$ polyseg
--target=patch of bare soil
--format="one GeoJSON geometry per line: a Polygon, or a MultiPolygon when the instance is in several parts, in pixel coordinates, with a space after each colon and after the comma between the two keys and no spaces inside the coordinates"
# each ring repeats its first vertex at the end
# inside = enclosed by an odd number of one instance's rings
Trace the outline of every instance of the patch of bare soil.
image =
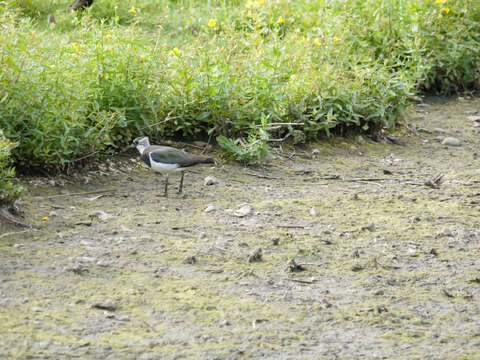
{"type": "Polygon", "coordinates": [[[185,194],[162,198],[162,179],[132,160],[120,160],[95,172],[79,175],[77,179],[26,179],[27,193],[20,207],[25,217],[18,220],[36,225],[35,229],[23,229],[4,223],[0,235],[0,358],[99,359],[381,359],[480,359],[480,177],[479,148],[480,100],[458,100],[444,104],[419,104],[410,113],[410,128],[404,128],[387,141],[375,142],[365,137],[332,140],[303,149],[286,150],[264,168],[245,168],[231,163],[213,168],[199,166],[185,176],[185,194]],[[204,186],[206,175],[215,175],[219,184],[204,186]]]}

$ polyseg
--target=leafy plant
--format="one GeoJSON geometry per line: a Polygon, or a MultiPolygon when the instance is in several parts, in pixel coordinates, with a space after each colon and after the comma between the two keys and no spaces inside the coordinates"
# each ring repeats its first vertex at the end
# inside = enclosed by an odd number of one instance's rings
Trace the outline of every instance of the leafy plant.
{"type": "Polygon", "coordinates": [[[21,186],[14,183],[15,175],[15,168],[11,166],[12,160],[10,157],[10,152],[17,144],[13,143],[4,137],[2,130],[0,129],[0,199],[0,206],[6,205],[10,203],[16,199],[21,194],[22,188],[21,186]]]}
{"type": "Polygon", "coordinates": [[[225,152],[229,158],[250,165],[259,163],[267,157],[272,157],[273,155],[270,151],[268,144],[270,138],[267,129],[267,117],[262,117],[261,126],[253,129],[249,132],[246,139],[244,138],[231,139],[224,136],[218,136],[217,141],[219,145],[225,152]]]}

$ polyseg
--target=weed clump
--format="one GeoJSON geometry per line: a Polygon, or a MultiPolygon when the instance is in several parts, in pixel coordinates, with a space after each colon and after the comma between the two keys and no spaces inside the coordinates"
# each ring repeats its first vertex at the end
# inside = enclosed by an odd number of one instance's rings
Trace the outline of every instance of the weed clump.
{"type": "Polygon", "coordinates": [[[139,0],[134,3],[119,4],[111,0],[99,0],[83,12],[63,11],[70,3],[48,4],[40,0],[20,1],[21,7],[15,1],[0,2],[2,30],[0,34],[3,49],[0,59],[0,125],[6,137],[18,143],[12,154],[17,167],[53,170],[63,170],[104,153],[113,153],[142,133],[157,138],[180,136],[192,138],[214,135],[229,157],[249,163],[259,161],[268,151],[268,143],[294,133],[290,128],[276,138],[262,122],[301,124],[292,137],[301,141],[331,134],[333,129],[353,127],[369,133],[381,128],[393,129],[402,118],[411,96],[423,92],[449,94],[479,87],[480,57],[480,13],[470,0],[363,1],[297,2],[261,0],[225,3],[221,8],[210,2],[182,1],[172,7],[170,1],[139,0]],[[45,20],[54,12],[56,24],[50,24],[45,20]]]}

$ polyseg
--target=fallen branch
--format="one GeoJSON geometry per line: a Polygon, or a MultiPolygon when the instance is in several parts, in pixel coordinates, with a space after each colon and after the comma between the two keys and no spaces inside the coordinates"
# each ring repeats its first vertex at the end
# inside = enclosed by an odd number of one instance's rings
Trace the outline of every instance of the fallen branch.
{"type": "Polygon", "coordinates": [[[26,224],[16,220],[6,213],[5,209],[0,209],[0,218],[1,218],[10,223],[16,226],[28,228],[33,228],[33,226],[29,224],[26,224]]]}
{"type": "Polygon", "coordinates": [[[0,238],[7,237],[7,236],[19,234],[31,231],[35,231],[38,229],[34,229],[32,226],[31,228],[24,230],[16,232],[11,232],[0,235],[0,238]]]}
{"type": "Polygon", "coordinates": [[[299,283],[306,284],[313,284],[317,281],[315,280],[310,280],[312,281],[306,280],[297,279],[287,278],[283,278],[286,280],[299,283]]]}
{"type": "Polygon", "coordinates": [[[77,196],[88,195],[104,193],[110,192],[114,192],[117,190],[115,189],[103,189],[105,190],[101,190],[86,192],[74,193],[62,194],[46,196],[37,196],[34,198],[42,198],[46,199],[60,197],[77,196]]]}
{"type": "Polygon", "coordinates": [[[299,225],[277,225],[277,228],[292,228],[290,229],[297,228],[303,229],[306,227],[299,225]]]}
{"type": "Polygon", "coordinates": [[[276,180],[280,178],[276,177],[272,177],[264,175],[252,173],[247,172],[246,175],[253,176],[259,178],[272,180],[276,180]]]}

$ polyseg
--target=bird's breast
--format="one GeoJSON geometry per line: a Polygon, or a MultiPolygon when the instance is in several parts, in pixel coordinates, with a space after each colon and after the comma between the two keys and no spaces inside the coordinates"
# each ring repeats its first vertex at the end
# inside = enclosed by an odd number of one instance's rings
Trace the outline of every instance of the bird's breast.
{"type": "Polygon", "coordinates": [[[156,162],[151,159],[150,158],[151,163],[151,167],[155,172],[164,173],[169,173],[178,172],[183,170],[183,168],[181,168],[179,164],[172,164],[156,162]]]}

